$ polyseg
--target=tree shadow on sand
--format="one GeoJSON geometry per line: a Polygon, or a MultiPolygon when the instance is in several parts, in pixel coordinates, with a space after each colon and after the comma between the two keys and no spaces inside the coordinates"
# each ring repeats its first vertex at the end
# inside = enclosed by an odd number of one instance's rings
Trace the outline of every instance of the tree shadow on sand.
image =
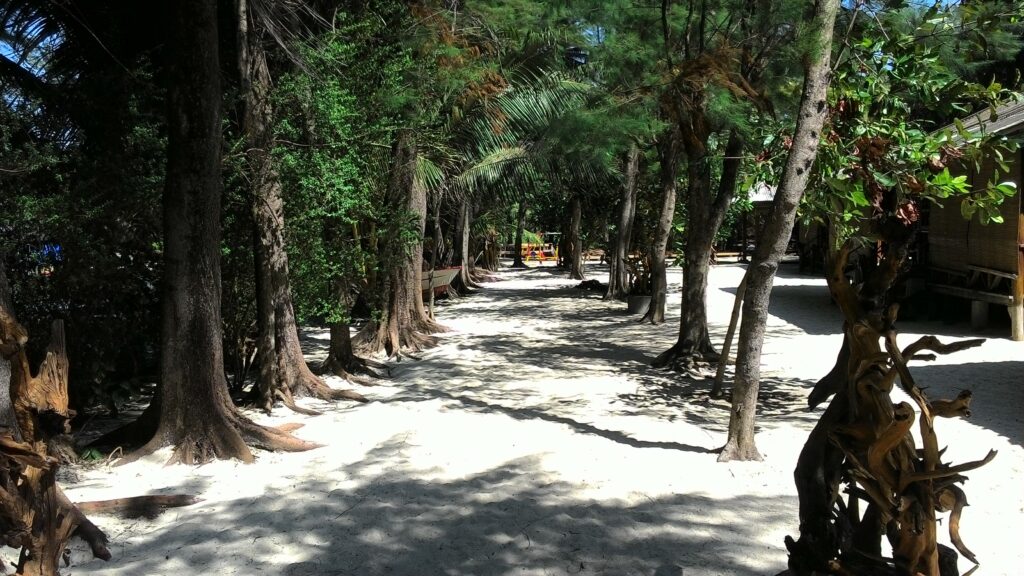
{"type": "MultiPolygon", "coordinates": [[[[727,433],[731,406],[730,390],[726,390],[722,398],[711,398],[708,393],[712,384],[712,379],[697,379],[677,375],[669,376],[638,373],[634,377],[641,383],[636,392],[618,395],[617,401],[628,408],[644,415],[660,417],[670,421],[682,421],[699,426],[707,432],[727,433]]],[[[761,382],[757,411],[756,432],[783,422],[789,424],[798,423],[809,430],[821,415],[806,409],[807,389],[814,383],[806,380],[765,377],[761,382]]]]}
{"type": "Polygon", "coordinates": [[[988,362],[939,365],[915,365],[912,369],[916,381],[925,391],[930,399],[953,398],[962,390],[969,390],[973,393],[970,422],[1006,437],[1010,442],[1019,446],[1024,445],[1024,416],[1021,411],[1024,406],[1024,386],[1020,385],[1024,377],[1024,361],[988,362]],[[1005,374],[1017,374],[1017,384],[1011,385],[996,379],[1005,374]]]}
{"type": "Polygon", "coordinates": [[[187,574],[283,574],[293,576],[360,575],[434,575],[463,576],[577,574],[656,576],[675,574],[763,575],[778,572],[786,561],[784,551],[763,541],[765,526],[785,524],[793,514],[794,498],[743,495],[726,499],[686,494],[642,500],[632,504],[582,498],[577,488],[547,474],[535,458],[518,459],[481,473],[454,480],[423,481],[424,472],[393,465],[399,439],[393,439],[372,449],[361,462],[344,470],[358,485],[344,490],[327,480],[312,478],[297,486],[269,491],[261,497],[218,502],[210,506],[181,509],[176,523],[158,529],[144,524],[116,545],[120,551],[110,563],[88,562],[72,567],[73,574],[147,574],[153,576],[187,574]],[[244,556],[227,556],[218,551],[239,546],[248,551],[244,556]]]}

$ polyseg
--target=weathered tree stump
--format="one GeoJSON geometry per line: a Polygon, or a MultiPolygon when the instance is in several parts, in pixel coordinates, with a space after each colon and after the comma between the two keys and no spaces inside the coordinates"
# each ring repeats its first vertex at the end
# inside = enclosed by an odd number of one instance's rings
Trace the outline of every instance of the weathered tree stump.
{"type": "Polygon", "coordinates": [[[959,537],[959,520],[967,499],[959,484],[966,480],[962,473],[988,463],[996,454],[993,450],[980,460],[952,466],[942,461],[934,422],[937,417],[969,417],[970,392],[965,391],[953,400],[930,400],[917,385],[907,365],[911,359],[933,359],[920,353],[946,354],[979,345],[985,340],[969,340],[947,345],[930,335],[902,348],[898,345],[894,325],[898,307],[889,304],[879,313],[876,296],[889,288],[895,275],[899,255],[889,254],[880,263],[877,278],[856,289],[843,274],[849,250],[843,249],[833,263],[829,281],[830,291],[845,316],[845,338],[838,367],[819,382],[811,396],[814,403],[836,394],[804,445],[794,474],[800,502],[800,539],[786,538],[791,574],[854,574],[948,576],[957,574],[956,553],[936,543],[937,513],[951,512],[948,523],[950,539],[961,554],[977,564],[977,559],[959,537]],[[896,383],[914,402],[894,404],[890,395],[896,383]],[[882,537],[888,538],[894,557],[882,557],[882,537]],[[923,444],[918,448],[910,431],[916,422],[923,444]]]}
{"type": "Polygon", "coordinates": [[[110,559],[106,536],[65,496],[55,482],[58,460],[47,454],[47,442],[56,435],[66,433],[73,413],[68,407],[67,384],[68,366],[62,321],[54,322],[46,356],[35,375],[31,373],[24,347],[28,340],[26,331],[16,321],[4,298],[0,296],[0,430],[0,537],[7,546],[21,549],[15,574],[29,576],[56,576],[68,539],[76,534],[89,544],[95,557],[110,559]]]}

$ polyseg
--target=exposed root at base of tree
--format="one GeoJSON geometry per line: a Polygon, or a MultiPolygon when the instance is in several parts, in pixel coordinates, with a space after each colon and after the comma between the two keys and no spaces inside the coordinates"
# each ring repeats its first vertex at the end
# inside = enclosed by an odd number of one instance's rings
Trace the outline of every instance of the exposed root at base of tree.
{"type": "MultiPolygon", "coordinates": [[[[295,402],[294,397],[285,389],[279,389],[275,391],[276,398],[287,408],[298,414],[309,416],[318,416],[322,414],[321,412],[299,406],[295,402]]],[[[270,412],[269,408],[265,410],[268,414],[270,412]]]]}
{"type": "Polygon", "coordinates": [[[335,389],[326,384],[323,380],[311,373],[302,376],[291,390],[292,397],[311,397],[326,401],[351,400],[364,403],[369,401],[367,398],[355,391],[346,389],[335,389]]]}
{"type": "Polygon", "coordinates": [[[489,272],[479,268],[472,268],[469,273],[469,278],[476,288],[483,288],[478,284],[497,281],[497,278],[489,272]]]}
{"type": "Polygon", "coordinates": [[[390,372],[386,364],[352,355],[349,358],[343,359],[330,356],[318,367],[315,373],[320,375],[331,374],[344,379],[351,383],[366,386],[374,386],[378,384],[373,379],[385,379],[390,378],[390,372]]]}
{"type": "Polygon", "coordinates": [[[382,352],[392,358],[427,350],[437,345],[438,338],[411,328],[403,330],[389,330],[370,321],[353,339],[353,347],[361,353],[368,355],[375,355],[382,352]]]}
{"type": "Polygon", "coordinates": [[[425,317],[416,323],[416,330],[425,334],[434,334],[450,332],[451,329],[427,317],[425,317]]]}
{"type": "Polygon", "coordinates": [[[379,383],[371,378],[382,379],[387,377],[372,371],[372,378],[361,376],[354,374],[339,364],[333,364],[329,366],[323,365],[317,369],[317,374],[322,375],[329,374],[341,378],[347,382],[363,386],[375,386],[379,383]]]}
{"type": "Polygon", "coordinates": [[[232,405],[228,405],[226,417],[216,422],[207,424],[200,429],[187,429],[174,434],[170,431],[158,430],[156,435],[140,448],[121,459],[118,464],[128,463],[149,455],[166,446],[174,446],[173,454],[167,462],[168,465],[179,463],[189,465],[206,463],[211,460],[236,458],[246,463],[255,461],[250,447],[271,451],[299,452],[317,448],[322,445],[300,439],[281,429],[258,425],[244,416],[232,405]]]}
{"type": "Polygon", "coordinates": [[[305,425],[302,423],[287,423],[273,428],[279,431],[286,433],[290,433],[296,430],[301,429],[305,425]]]}
{"type": "Polygon", "coordinates": [[[169,508],[182,507],[197,503],[202,500],[192,495],[180,494],[170,495],[149,495],[79,503],[75,504],[82,513],[97,514],[114,514],[128,518],[144,518],[151,519],[158,516],[169,508]]]}
{"type": "Polygon", "coordinates": [[[699,346],[691,343],[677,343],[654,359],[650,365],[655,368],[670,368],[676,371],[690,374],[696,377],[706,376],[708,371],[712,369],[717,363],[720,358],[720,354],[712,348],[709,342],[699,346]]]}
{"type": "Polygon", "coordinates": [[[725,446],[719,452],[717,461],[721,463],[735,461],[763,461],[763,457],[754,446],[745,449],[740,447],[738,443],[734,440],[729,440],[725,446]]]}

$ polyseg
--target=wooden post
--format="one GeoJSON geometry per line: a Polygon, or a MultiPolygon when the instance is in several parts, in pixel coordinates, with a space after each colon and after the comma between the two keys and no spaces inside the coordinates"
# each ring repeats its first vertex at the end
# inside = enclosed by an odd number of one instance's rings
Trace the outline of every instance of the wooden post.
{"type": "Polygon", "coordinates": [[[1024,217],[1019,223],[1018,250],[1018,265],[1017,276],[1014,281],[1013,302],[1008,308],[1011,319],[1012,340],[1017,341],[1024,341],[1024,217]]]}
{"type": "Polygon", "coordinates": [[[745,273],[737,289],[729,324],[723,345],[717,369],[713,387],[710,393],[711,397],[716,398],[721,397],[725,374],[726,367],[729,362],[730,351],[739,319],[749,274],[745,273]]]}

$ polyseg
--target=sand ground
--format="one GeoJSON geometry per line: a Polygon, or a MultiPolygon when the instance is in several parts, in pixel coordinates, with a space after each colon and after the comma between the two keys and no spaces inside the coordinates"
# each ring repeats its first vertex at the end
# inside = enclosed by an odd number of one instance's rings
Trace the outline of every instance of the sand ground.
{"type": "MultiPolygon", "coordinates": [[[[441,305],[437,318],[452,330],[420,360],[392,364],[393,379],[362,391],[373,400],[365,406],[304,401],[324,414],[307,418],[279,408],[270,416],[250,414],[263,423],[304,422],[298,436],[325,445],[302,454],[259,453],[257,463],[215,462],[201,467],[163,466],[167,453],[121,467],[96,466],[75,470],[80,480],[65,487],[73,500],[82,501],[154,493],[191,492],[205,501],[152,519],[93,518],[111,537],[112,562],[94,560],[76,543],[66,575],[354,575],[463,576],[589,574],[620,576],[774,575],[785,568],[784,536],[797,532],[797,508],[791,472],[804,439],[820,413],[803,409],[811,384],[831,367],[841,340],[838,315],[820,278],[799,276],[785,267],[773,295],[757,441],[765,462],[717,464],[712,450],[724,444],[728,405],[706,400],[707,385],[648,368],[649,360],[673,343],[678,326],[678,289],[670,302],[664,326],[639,325],[620,302],[606,302],[547,269],[502,272],[478,294],[441,305]]],[[[941,420],[938,435],[953,463],[980,458],[992,447],[1000,452],[994,462],[970,474],[961,533],[982,562],[980,576],[1020,574],[1024,561],[1024,447],[1024,344],[995,337],[980,348],[939,359],[915,372],[933,397],[952,396],[963,387],[975,391],[972,420],[941,420]]],[[[741,268],[724,264],[712,270],[709,311],[713,341],[721,342],[741,268]]],[[[902,323],[906,343],[920,334],[937,333],[951,340],[967,336],[967,328],[936,323],[902,323]]],[[[326,353],[327,332],[310,330],[305,339],[313,359],[326,353]]],[[[678,288],[679,269],[669,273],[678,288]]]]}

